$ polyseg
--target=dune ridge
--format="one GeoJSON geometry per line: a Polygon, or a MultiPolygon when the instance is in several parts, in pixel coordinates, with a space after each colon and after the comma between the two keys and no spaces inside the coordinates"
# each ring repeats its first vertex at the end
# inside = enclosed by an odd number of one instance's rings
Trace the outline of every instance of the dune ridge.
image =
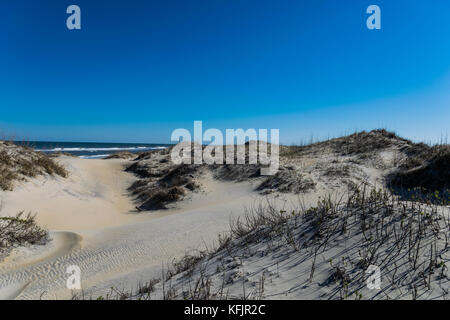
{"type": "MultiPolygon", "coordinates": [[[[294,276],[300,272],[304,281],[311,271],[311,255],[299,256],[294,248],[304,244],[297,238],[307,230],[295,229],[306,212],[328,197],[344,200],[361,188],[391,193],[390,179],[401,173],[404,166],[420,154],[422,161],[413,163],[413,167],[425,166],[434,160],[422,157],[430,147],[414,143],[383,130],[375,130],[303,146],[280,146],[280,170],[275,176],[259,176],[259,165],[175,165],[170,162],[170,149],[149,151],[132,156],[127,154],[103,160],[81,159],[62,155],[54,160],[68,171],[68,177],[45,174],[18,183],[14,191],[4,191],[0,194],[3,205],[2,216],[24,210],[36,213],[37,223],[50,230],[52,240],[44,246],[33,248],[15,248],[10,257],[0,264],[0,297],[22,299],[69,299],[80,294],[65,288],[67,266],[73,264],[80,266],[82,273],[83,298],[129,298],[146,297],[137,292],[147,293],[149,298],[217,298],[217,283],[225,279],[230,293],[219,297],[235,298],[242,295],[242,282],[250,284],[246,293],[251,298],[345,298],[346,294],[338,287],[346,273],[327,290],[322,291],[311,285],[303,288],[294,276]],[[260,234],[265,224],[259,224],[245,234],[236,234],[228,241],[230,221],[242,221],[263,204],[270,204],[272,212],[298,213],[290,219],[281,219],[283,228],[291,227],[294,241],[286,240],[287,233],[268,238],[260,234]],[[188,283],[202,278],[205,262],[212,265],[207,274],[215,285],[210,286],[210,295],[187,290],[188,283]],[[286,262],[302,259],[306,262],[301,269],[277,267],[274,271],[274,264],[283,265],[283,253],[287,250],[294,250],[286,262]],[[272,274],[273,289],[266,288],[261,295],[257,279],[268,272],[272,274]],[[224,265],[218,259],[217,245],[222,248],[221,254],[226,263],[235,265],[224,278],[222,272],[214,273],[224,265]],[[267,245],[267,238],[279,243],[279,249],[263,254],[259,248],[267,245]],[[163,292],[158,285],[169,278],[173,281],[172,292],[163,292]],[[230,260],[225,244],[234,243],[238,252],[230,260]],[[252,233],[257,240],[246,250],[241,246],[252,233]],[[279,274],[282,284],[275,280],[274,274],[279,274]],[[256,261],[257,255],[263,255],[264,259],[256,261]],[[218,234],[223,234],[222,240],[218,240],[218,234]],[[249,277],[250,269],[255,274],[249,277]]],[[[448,261],[448,243],[438,242],[441,255],[432,254],[438,263],[448,261]]],[[[329,269],[322,260],[317,275],[321,280],[330,269],[342,273],[341,265],[334,263],[329,269]]],[[[345,238],[330,244],[335,262],[343,257],[333,249],[345,246],[345,238]]],[[[448,219],[445,205],[440,202],[432,204],[438,208],[439,215],[448,219]]],[[[355,229],[346,236],[354,242],[358,242],[360,234],[355,229]]],[[[440,174],[435,171],[446,167],[434,165],[422,174],[440,174]]],[[[347,259],[354,264],[358,253],[354,251],[347,259]]],[[[408,293],[401,298],[413,298],[412,292],[408,293]]],[[[308,244],[307,253],[316,247],[308,244]]],[[[326,217],[331,223],[336,216],[326,217]]],[[[364,292],[364,298],[372,297],[364,292]]],[[[443,298],[437,294],[431,297],[443,298]]],[[[379,295],[375,298],[387,298],[379,295]]]]}

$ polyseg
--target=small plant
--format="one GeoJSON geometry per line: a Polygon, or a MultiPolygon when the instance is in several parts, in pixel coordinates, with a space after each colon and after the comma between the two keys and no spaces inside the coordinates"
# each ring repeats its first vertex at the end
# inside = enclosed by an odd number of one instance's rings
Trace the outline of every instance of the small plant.
{"type": "Polygon", "coordinates": [[[12,143],[0,142],[0,190],[7,191],[13,190],[14,186],[14,181],[35,177],[42,174],[57,175],[63,177],[67,177],[68,173],[67,170],[53,159],[43,153],[37,152],[30,148],[16,145],[12,143]]]}
{"type": "Polygon", "coordinates": [[[26,245],[43,244],[49,240],[48,232],[37,225],[34,216],[30,214],[25,215],[21,212],[14,217],[0,217],[0,259],[8,254],[14,247],[26,245]]]}

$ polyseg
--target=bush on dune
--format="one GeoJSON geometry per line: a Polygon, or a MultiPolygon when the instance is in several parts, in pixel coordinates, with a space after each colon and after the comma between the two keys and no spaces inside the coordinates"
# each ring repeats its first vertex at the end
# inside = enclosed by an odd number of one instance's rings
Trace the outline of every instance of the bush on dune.
{"type": "Polygon", "coordinates": [[[176,260],[163,271],[161,279],[152,279],[150,289],[141,289],[131,292],[113,292],[108,299],[186,299],[190,300],[225,299],[264,299],[268,297],[279,297],[285,282],[289,281],[291,297],[309,297],[317,289],[311,290],[312,286],[321,290],[320,299],[425,299],[432,297],[444,299],[448,296],[448,266],[444,256],[448,253],[450,237],[448,209],[434,205],[403,201],[381,189],[358,189],[334,200],[331,196],[319,200],[317,206],[308,208],[300,207],[291,212],[277,209],[271,202],[251,208],[245,216],[232,221],[229,232],[219,237],[218,246],[195,253],[190,252],[180,259],[176,260]],[[377,266],[383,276],[380,291],[367,288],[367,271],[371,266],[377,266]],[[250,273],[244,271],[252,268],[250,273]]]}
{"type": "Polygon", "coordinates": [[[0,142],[0,189],[4,191],[13,189],[15,180],[23,180],[45,174],[52,175],[58,175],[62,177],[67,177],[68,173],[66,169],[52,158],[42,153],[37,152],[32,149],[27,147],[17,146],[11,143],[0,142]]]}
{"type": "Polygon", "coordinates": [[[48,232],[37,225],[35,220],[35,216],[29,214],[25,216],[23,212],[20,213],[12,217],[0,217],[0,261],[15,247],[19,246],[39,244],[43,244],[48,241],[48,232]]]}
{"type": "Polygon", "coordinates": [[[177,186],[166,189],[157,190],[151,194],[147,194],[148,200],[143,203],[139,208],[141,210],[150,210],[165,209],[167,204],[174,202],[180,199],[185,193],[184,188],[177,186]]]}
{"type": "Polygon", "coordinates": [[[405,162],[394,172],[389,177],[389,181],[396,191],[407,198],[427,201],[431,201],[436,203],[446,204],[450,203],[450,146],[444,145],[431,147],[427,152],[420,153],[414,156],[407,158],[405,162]]]}

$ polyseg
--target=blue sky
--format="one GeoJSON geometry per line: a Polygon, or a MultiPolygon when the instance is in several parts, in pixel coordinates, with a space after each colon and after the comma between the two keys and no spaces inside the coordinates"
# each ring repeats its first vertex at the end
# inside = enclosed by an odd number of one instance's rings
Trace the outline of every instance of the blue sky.
{"type": "Polygon", "coordinates": [[[307,140],[312,135],[317,139],[336,136],[358,130],[385,127],[411,139],[434,141],[448,134],[450,115],[450,2],[446,0],[374,0],[318,1],[212,0],[105,1],[95,0],[47,1],[3,0],[0,5],[0,135],[32,140],[130,142],[169,142],[171,131],[180,127],[193,130],[193,120],[203,120],[203,128],[279,128],[281,142],[289,144],[307,140]],[[382,30],[367,30],[365,9],[372,4],[381,6],[382,30]],[[69,31],[66,27],[66,7],[72,4],[80,5],[82,30],[69,31]]]}

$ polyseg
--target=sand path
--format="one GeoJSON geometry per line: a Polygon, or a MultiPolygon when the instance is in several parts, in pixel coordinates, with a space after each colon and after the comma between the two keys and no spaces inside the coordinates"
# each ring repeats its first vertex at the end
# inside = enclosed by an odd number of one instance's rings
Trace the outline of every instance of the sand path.
{"type": "Polygon", "coordinates": [[[71,265],[80,266],[83,290],[89,295],[93,293],[94,297],[107,294],[112,286],[120,288],[124,285],[130,288],[161,274],[162,265],[192,249],[204,248],[206,244],[217,239],[217,234],[227,230],[230,218],[243,213],[243,206],[258,200],[258,196],[253,193],[251,184],[219,183],[210,178],[205,181],[205,192],[194,195],[181,203],[178,209],[141,213],[135,213],[133,200],[127,194],[127,188],[136,177],[123,171],[126,160],[90,160],[74,158],[60,158],[70,173],[69,179],[42,177],[18,186],[14,192],[5,192],[0,194],[3,206],[2,214],[13,214],[21,210],[36,212],[38,223],[50,229],[52,240],[48,245],[29,248],[18,248],[0,264],[0,299],[61,299],[70,298],[72,294],[66,287],[67,277],[66,268],[71,265]]]}

